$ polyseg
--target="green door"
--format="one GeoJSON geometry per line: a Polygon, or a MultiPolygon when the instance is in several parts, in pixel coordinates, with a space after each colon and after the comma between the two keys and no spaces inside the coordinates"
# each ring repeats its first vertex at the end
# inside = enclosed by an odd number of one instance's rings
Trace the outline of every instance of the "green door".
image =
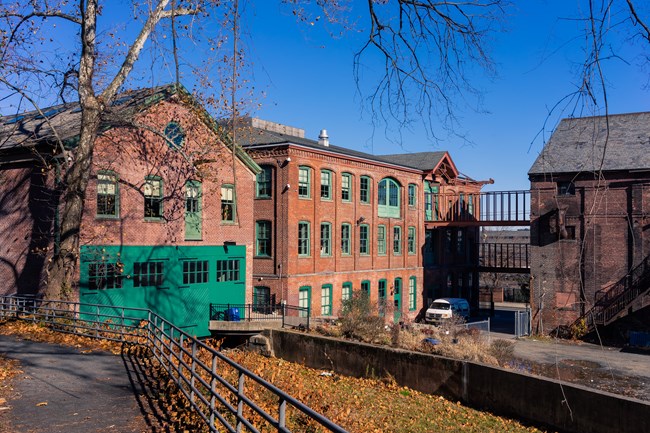
{"type": "Polygon", "coordinates": [[[401,300],[402,282],[402,278],[396,278],[394,282],[394,323],[399,323],[402,314],[401,309],[402,305],[401,300]]]}

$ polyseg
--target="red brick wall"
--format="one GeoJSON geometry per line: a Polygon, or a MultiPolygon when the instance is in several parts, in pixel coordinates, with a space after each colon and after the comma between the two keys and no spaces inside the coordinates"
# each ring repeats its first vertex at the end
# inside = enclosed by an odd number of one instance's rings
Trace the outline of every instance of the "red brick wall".
{"type": "Polygon", "coordinates": [[[533,308],[533,324],[538,332],[550,332],[559,325],[568,325],[593,306],[598,292],[607,289],[626,275],[628,271],[638,264],[647,256],[650,249],[649,238],[643,234],[648,221],[644,213],[644,205],[650,198],[650,190],[647,180],[638,174],[620,173],[605,173],[605,179],[594,180],[593,176],[583,175],[575,179],[575,196],[557,196],[557,182],[570,179],[558,178],[553,181],[537,178],[531,180],[531,304],[533,308]],[[562,239],[561,226],[558,222],[558,209],[565,210],[559,218],[564,220],[564,226],[575,232],[575,239],[562,239]]]}

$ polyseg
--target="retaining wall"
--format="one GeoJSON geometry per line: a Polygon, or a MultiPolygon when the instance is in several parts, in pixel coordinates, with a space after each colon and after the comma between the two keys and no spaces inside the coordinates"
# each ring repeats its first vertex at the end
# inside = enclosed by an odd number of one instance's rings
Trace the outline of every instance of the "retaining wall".
{"type": "Polygon", "coordinates": [[[273,353],[277,357],[314,368],[332,370],[340,374],[356,377],[383,376],[390,374],[398,384],[423,392],[438,394],[474,407],[567,432],[637,433],[650,431],[650,403],[550,379],[522,374],[510,370],[421,353],[352,342],[282,330],[269,330],[266,335],[270,337],[273,353]]]}

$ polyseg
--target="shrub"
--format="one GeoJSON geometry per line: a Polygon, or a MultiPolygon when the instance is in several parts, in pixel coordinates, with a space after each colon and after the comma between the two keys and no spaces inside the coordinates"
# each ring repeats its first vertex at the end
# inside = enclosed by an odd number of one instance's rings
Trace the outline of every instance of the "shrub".
{"type": "Polygon", "coordinates": [[[489,349],[489,353],[496,358],[501,366],[505,365],[512,361],[514,357],[514,342],[509,340],[500,339],[496,339],[491,342],[489,349]]]}
{"type": "Polygon", "coordinates": [[[388,339],[385,328],[384,319],[377,314],[377,307],[370,300],[367,294],[360,292],[355,292],[350,299],[343,301],[340,319],[341,334],[345,337],[360,340],[366,342],[384,342],[388,339]]]}

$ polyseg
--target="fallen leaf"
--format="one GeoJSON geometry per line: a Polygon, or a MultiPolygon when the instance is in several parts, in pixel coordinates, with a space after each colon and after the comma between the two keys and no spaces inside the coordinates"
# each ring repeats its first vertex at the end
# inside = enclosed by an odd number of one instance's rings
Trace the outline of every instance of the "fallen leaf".
{"type": "Polygon", "coordinates": [[[37,403],[36,406],[38,407],[47,406],[48,403],[46,402],[39,402],[41,403],[37,403]]]}

